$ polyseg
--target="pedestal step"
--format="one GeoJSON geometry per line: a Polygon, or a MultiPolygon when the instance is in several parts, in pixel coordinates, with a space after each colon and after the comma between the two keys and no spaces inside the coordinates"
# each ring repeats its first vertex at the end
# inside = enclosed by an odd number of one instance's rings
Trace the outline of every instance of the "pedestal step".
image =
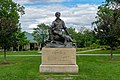
{"type": "Polygon", "coordinates": [[[78,65],[40,65],[39,69],[40,67],[39,71],[40,69],[40,72],[45,73],[78,73],[78,65]]]}

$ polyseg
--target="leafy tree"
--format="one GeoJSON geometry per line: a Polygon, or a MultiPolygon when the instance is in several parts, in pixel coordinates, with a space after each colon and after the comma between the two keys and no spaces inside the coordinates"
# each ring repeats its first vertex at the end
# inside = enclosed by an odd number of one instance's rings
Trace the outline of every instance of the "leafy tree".
{"type": "Polygon", "coordinates": [[[83,45],[83,40],[84,42],[82,35],[83,37],[83,34],[79,32],[78,33],[74,30],[76,29],[71,27],[69,29],[68,27],[68,32],[71,34],[73,41],[74,44],[75,42],[77,47],[82,47],[83,45]]]}
{"type": "Polygon", "coordinates": [[[28,41],[27,38],[25,34],[25,32],[23,32],[19,30],[13,35],[12,36],[13,40],[12,41],[12,47],[17,48],[19,52],[19,47],[23,47],[23,46],[28,44],[29,43],[29,39],[28,41]]]}
{"type": "Polygon", "coordinates": [[[76,33],[75,28],[69,27],[71,28],[67,28],[67,30],[72,38],[73,38],[73,43],[76,43],[76,38],[75,40],[77,32],[76,33]]]}
{"type": "Polygon", "coordinates": [[[83,36],[85,41],[84,46],[86,47],[90,47],[91,44],[95,43],[96,39],[93,34],[91,30],[87,29],[86,28],[83,32],[83,36]]]}
{"type": "Polygon", "coordinates": [[[77,47],[84,47],[84,41],[85,43],[84,36],[81,32],[80,32],[78,32],[76,36],[77,47]]]}
{"type": "Polygon", "coordinates": [[[119,46],[120,40],[119,41],[120,33],[120,6],[119,6],[120,4],[120,0],[106,0],[106,2],[98,7],[98,10],[96,18],[97,19],[94,23],[93,21],[93,24],[95,27],[94,31],[97,37],[101,39],[103,41],[109,46],[110,46],[111,50],[110,52],[111,54],[111,58],[112,60],[113,56],[112,52],[113,48],[117,46],[118,44],[119,46]]]}
{"type": "Polygon", "coordinates": [[[0,0],[0,45],[4,50],[4,63],[6,63],[6,50],[7,48],[12,46],[14,40],[14,36],[15,34],[19,29],[20,24],[19,23],[20,14],[23,15],[24,13],[24,7],[19,5],[19,4],[16,3],[11,0],[0,0]]]}
{"type": "Polygon", "coordinates": [[[76,29],[71,27],[67,29],[69,30],[68,31],[71,35],[73,39],[73,43],[76,43],[77,47],[90,47],[91,44],[95,42],[96,38],[93,36],[92,31],[89,30],[84,27],[83,27],[78,31],[80,32],[76,32],[75,30],[76,29]]]}
{"type": "Polygon", "coordinates": [[[42,48],[44,45],[44,41],[47,39],[48,35],[48,31],[47,33],[48,29],[48,26],[43,23],[40,24],[39,25],[38,23],[37,28],[32,29],[35,31],[33,31],[34,41],[35,39],[38,43],[39,45],[40,43],[42,48]]]}
{"type": "Polygon", "coordinates": [[[19,47],[22,46],[27,45],[29,42],[26,37],[25,34],[25,32],[18,31],[16,34],[16,39],[18,47],[18,51],[19,51],[19,47]]]}

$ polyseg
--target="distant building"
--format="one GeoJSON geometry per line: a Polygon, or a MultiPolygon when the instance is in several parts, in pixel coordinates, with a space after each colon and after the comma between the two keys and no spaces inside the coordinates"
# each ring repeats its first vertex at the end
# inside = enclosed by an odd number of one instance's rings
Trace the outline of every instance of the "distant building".
{"type": "Polygon", "coordinates": [[[31,33],[25,32],[25,34],[27,38],[27,41],[28,39],[30,43],[29,44],[24,46],[25,49],[28,50],[35,50],[39,48],[38,43],[37,45],[37,41],[34,40],[34,38],[31,33]]]}
{"type": "MultiPolygon", "coordinates": [[[[26,35],[27,40],[29,40],[29,44],[23,46],[19,46],[19,49],[16,45],[16,47],[12,47],[7,50],[11,51],[16,51],[20,50],[18,51],[25,50],[38,50],[40,47],[37,42],[37,41],[34,40],[34,38],[31,33],[25,32],[25,37],[26,35]]],[[[1,52],[3,50],[1,46],[0,49],[1,52]]]]}

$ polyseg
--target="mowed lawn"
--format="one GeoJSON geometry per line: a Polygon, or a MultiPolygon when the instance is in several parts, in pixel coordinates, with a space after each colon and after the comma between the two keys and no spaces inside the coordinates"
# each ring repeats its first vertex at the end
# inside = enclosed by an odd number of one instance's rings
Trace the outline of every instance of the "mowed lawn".
{"type": "MultiPolygon", "coordinates": [[[[109,57],[105,56],[100,57],[92,56],[77,56],[77,63],[79,67],[79,73],[77,74],[67,74],[69,73],[63,74],[43,74],[39,73],[39,66],[41,63],[41,57],[37,56],[31,57],[19,57],[21,56],[16,57],[8,56],[7,59],[8,63],[9,62],[13,64],[5,64],[7,65],[0,64],[0,80],[120,80],[120,57],[114,57],[114,59],[113,61],[109,61],[109,57]]],[[[0,56],[0,62],[1,64],[3,60],[3,56],[0,56]]]]}
{"type": "MultiPolygon", "coordinates": [[[[7,55],[40,55],[42,52],[43,51],[7,51],[7,55]]],[[[98,50],[94,51],[90,51],[86,52],[81,51],[77,51],[77,54],[110,54],[110,50],[98,50]]],[[[120,50],[113,50],[113,54],[120,54],[120,50]]],[[[4,54],[1,50],[0,53],[0,55],[3,55],[4,54]]]]}
{"type": "MultiPolygon", "coordinates": [[[[7,55],[34,55],[38,54],[36,55],[41,54],[41,51],[37,51],[36,49],[36,51],[34,50],[32,51],[7,51],[7,55]]],[[[3,51],[0,51],[0,55],[3,55],[4,54],[3,51]]]]}
{"type": "MultiPolygon", "coordinates": [[[[79,51],[76,53],[81,54],[110,54],[110,50],[95,50],[97,51],[92,51],[88,52],[90,51],[86,52],[79,51]]],[[[120,50],[113,50],[112,53],[115,54],[120,54],[120,50]]]]}

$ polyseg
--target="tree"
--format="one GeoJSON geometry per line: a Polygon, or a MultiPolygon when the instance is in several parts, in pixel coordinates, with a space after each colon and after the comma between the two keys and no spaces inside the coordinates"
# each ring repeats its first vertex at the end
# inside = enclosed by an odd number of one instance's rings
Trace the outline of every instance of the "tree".
{"type": "Polygon", "coordinates": [[[75,40],[77,32],[74,30],[76,29],[71,27],[67,29],[67,30],[72,38],[73,38],[73,43],[76,43],[76,40],[75,40]]]}
{"type": "Polygon", "coordinates": [[[19,51],[19,47],[22,46],[27,45],[29,42],[26,37],[25,34],[25,32],[18,31],[16,34],[16,39],[18,47],[18,51],[19,51]]]}
{"type": "Polygon", "coordinates": [[[76,33],[75,28],[70,27],[69,29],[68,27],[68,32],[70,33],[73,39],[73,43],[76,43],[77,47],[90,47],[91,44],[95,43],[96,39],[93,35],[91,30],[86,29],[85,27],[81,27],[81,28],[78,33],[77,31],[76,33]]]}
{"type": "Polygon", "coordinates": [[[6,63],[6,49],[12,46],[14,40],[14,36],[15,34],[19,29],[20,24],[19,23],[20,14],[23,15],[24,13],[24,7],[19,5],[19,4],[16,3],[11,0],[0,0],[0,45],[4,50],[4,63],[6,63]]]}
{"type": "Polygon", "coordinates": [[[69,29],[68,27],[68,31],[71,35],[73,40],[73,43],[76,43],[76,47],[83,47],[83,40],[84,42],[83,38],[83,34],[80,32],[77,33],[75,30],[75,28],[70,27],[69,29]]]}
{"type": "Polygon", "coordinates": [[[119,45],[120,41],[119,39],[120,35],[120,5],[119,7],[120,3],[120,0],[106,0],[106,2],[98,7],[98,10],[96,18],[97,19],[96,21],[91,24],[93,24],[95,28],[94,29],[94,33],[100,40],[105,42],[109,47],[110,45],[111,51],[110,50],[111,58],[112,60],[113,56],[112,51],[115,46],[119,45]]]}
{"type": "Polygon", "coordinates": [[[38,23],[37,28],[32,29],[35,31],[33,31],[34,41],[35,39],[38,43],[39,45],[40,43],[42,48],[44,45],[44,41],[47,39],[48,35],[48,31],[47,33],[48,29],[48,26],[43,23],[40,24],[39,25],[38,23]]]}
{"type": "Polygon", "coordinates": [[[25,32],[23,32],[20,30],[19,30],[13,35],[12,36],[13,40],[12,40],[11,44],[12,42],[12,47],[15,48],[17,48],[19,52],[19,48],[21,47],[21,50],[23,46],[28,44],[29,43],[29,39],[28,41],[27,38],[25,34],[25,32]]]}
{"type": "Polygon", "coordinates": [[[91,47],[89,46],[93,44],[94,42],[95,44],[96,39],[92,33],[92,31],[88,29],[85,29],[83,32],[84,42],[85,40],[84,46],[87,47],[91,47]]]}

